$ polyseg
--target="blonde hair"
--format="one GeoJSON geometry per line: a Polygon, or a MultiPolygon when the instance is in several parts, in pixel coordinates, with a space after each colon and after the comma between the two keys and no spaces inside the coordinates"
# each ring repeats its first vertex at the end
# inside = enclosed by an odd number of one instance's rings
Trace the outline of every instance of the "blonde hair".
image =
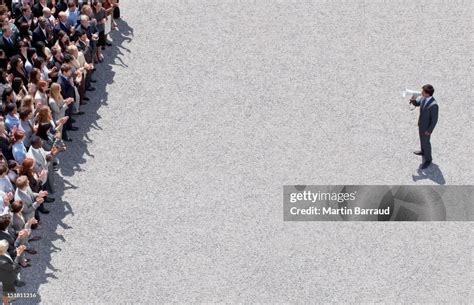
{"type": "Polygon", "coordinates": [[[19,176],[16,180],[16,186],[21,189],[22,189],[26,186],[28,185],[28,178],[26,176],[22,175],[23,176],[19,176]]]}
{"type": "Polygon", "coordinates": [[[74,45],[70,45],[66,48],[66,52],[71,55],[74,55],[75,52],[78,52],[78,48],[74,45]]]}
{"type": "Polygon", "coordinates": [[[2,255],[6,253],[9,247],[9,244],[7,240],[3,239],[1,240],[0,241],[0,255],[2,255]]]}
{"type": "Polygon", "coordinates": [[[56,103],[60,104],[63,102],[63,98],[61,94],[61,88],[59,84],[57,83],[52,83],[50,89],[50,94],[52,98],[56,101],[56,103]]]}

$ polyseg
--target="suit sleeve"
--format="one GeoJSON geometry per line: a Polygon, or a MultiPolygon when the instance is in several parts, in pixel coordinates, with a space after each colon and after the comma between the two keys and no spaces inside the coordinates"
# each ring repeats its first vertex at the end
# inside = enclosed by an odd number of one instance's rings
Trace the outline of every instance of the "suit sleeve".
{"type": "Polygon", "coordinates": [[[438,112],[439,108],[438,105],[433,105],[435,106],[431,107],[430,116],[430,124],[428,127],[427,131],[430,133],[432,133],[437,123],[438,119],[438,112]]]}

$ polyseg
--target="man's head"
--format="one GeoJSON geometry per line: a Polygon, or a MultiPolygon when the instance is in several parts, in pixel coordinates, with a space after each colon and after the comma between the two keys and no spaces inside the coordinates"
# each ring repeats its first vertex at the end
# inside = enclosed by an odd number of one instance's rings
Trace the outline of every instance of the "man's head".
{"type": "Polygon", "coordinates": [[[4,177],[8,172],[8,166],[5,164],[0,164],[0,177],[4,177]]]}
{"type": "Polygon", "coordinates": [[[42,139],[40,137],[36,136],[35,135],[32,139],[31,144],[34,149],[38,149],[42,147],[42,139]]]}
{"type": "Polygon", "coordinates": [[[23,175],[24,176],[19,176],[16,181],[16,185],[19,189],[24,190],[29,186],[28,178],[27,177],[23,175]]]}
{"type": "Polygon", "coordinates": [[[52,15],[51,11],[48,7],[44,7],[43,10],[43,16],[47,18],[48,18],[52,15]]]}
{"type": "Polygon", "coordinates": [[[72,12],[74,12],[76,9],[76,1],[74,0],[69,0],[68,3],[68,9],[72,12]]]}
{"type": "Polygon", "coordinates": [[[47,22],[45,17],[41,16],[38,19],[38,23],[41,28],[43,29],[47,28],[46,27],[47,22]]]}
{"type": "Polygon", "coordinates": [[[87,35],[85,31],[81,29],[76,32],[78,36],[79,40],[83,41],[84,43],[87,39],[87,35]]]}
{"type": "Polygon", "coordinates": [[[429,97],[433,96],[435,90],[433,86],[429,84],[427,84],[422,87],[422,96],[425,97],[429,97]]]}
{"type": "Polygon", "coordinates": [[[82,27],[87,28],[89,27],[89,17],[86,15],[81,15],[80,18],[80,22],[82,27]]]}
{"type": "Polygon", "coordinates": [[[12,31],[9,25],[4,25],[2,28],[3,36],[6,38],[10,38],[12,34],[12,31]]]}
{"type": "Polygon", "coordinates": [[[58,18],[60,22],[65,23],[67,20],[67,14],[63,11],[62,11],[58,14],[58,18]]]}
{"type": "Polygon", "coordinates": [[[22,211],[23,206],[23,202],[19,200],[20,201],[14,201],[11,205],[11,212],[16,213],[18,213],[22,211]]]}
{"type": "Polygon", "coordinates": [[[72,70],[70,65],[65,63],[61,65],[61,71],[62,75],[66,77],[70,77],[72,73],[72,70]]]}
{"type": "Polygon", "coordinates": [[[0,216],[0,231],[5,231],[8,227],[10,224],[10,215],[6,214],[0,216]]]}
{"type": "Polygon", "coordinates": [[[22,15],[28,17],[30,17],[32,15],[32,11],[30,6],[28,5],[23,5],[22,8],[22,15]]]}

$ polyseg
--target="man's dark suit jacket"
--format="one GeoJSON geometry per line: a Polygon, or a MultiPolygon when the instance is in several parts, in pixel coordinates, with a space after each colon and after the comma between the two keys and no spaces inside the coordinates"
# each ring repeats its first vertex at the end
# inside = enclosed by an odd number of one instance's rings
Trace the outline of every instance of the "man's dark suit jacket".
{"type": "Polygon", "coordinates": [[[432,99],[425,105],[424,106],[422,101],[419,105],[420,107],[420,113],[418,123],[420,133],[421,132],[427,132],[432,133],[437,123],[438,119],[438,112],[439,108],[434,97],[432,97],[432,99]]]}
{"type": "Polygon", "coordinates": [[[5,233],[4,231],[0,231],[0,240],[7,240],[9,244],[8,252],[9,254],[12,258],[13,260],[16,256],[16,252],[14,244],[15,240],[15,238],[10,234],[5,233]]]}
{"type": "MultiPolygon", "coordinates": [[[[33,10],[32,8],[33,15],[34,17],[38,17],[43,16],[43,9],[44,7],[39,2],[34,5],[33,6],[33,10]]],[[[53,6],[50,0],[48,0],[47,3],[47,7],[51,9],[53,8],[53,6]]]]}
{"type": "Polygon", "coordinates": [[[19,50],[15,44],[15,39],[12,37],[11,37],[13,44],[14,45],[10,44],[2,35],[2,37],[0,40],[0,49],[2,49],[7,57],[10,58],[15,55],[17,55],[19,54],[19,50]]]}
{"type": "Polygon", "coordinates": [[[60,22],[54,27],[53,32],[54,30],[54,35],[57,37],[58,34],[61,30],[67,33],[68,37],[69,36],[71,35],[71,31],[70,26],[68,22],[66,22],[66,25],[60,22]]]}
{"type": "Polygon", "coordinates": [[[33,32],[32,39],[33,45],[36,46],[37,44],[37,42],[41,41],[45,43],[47,45],[49,44],[48,39],[48,38],[43,32],[43,31],[39,25],[38,25],[33,32]]]}
{"type": "MultiPolygon", "coordinates": [[[[28,19],[24,16],[22,16],[15,21],[15,25],[16,25],[19,30],[21,25],[23,23],[28,23],[28,19]]],[[[35,29],[36,25],[37,24],[33,21],[35,20],[31,20],[31,23],[29,27],[29,30],[33,31],[35,29]]]]}
{"type": "Polygon", "coordinates": [[[61,95],[62,95],[64,99],[66,99],[70,97],[74,99],[75,99],[75,92],[74,88],[67,79],[66,80],[63,76],[59,76],[57,82],[60,85],[61,89],[61,95]]]}
{"type": "Polygon", "coordinates": [[[0,255],[0,281],[8,284],[13,285],[21,268],[17,263],[11,260],[7,257],[3,255],[0,255]]]}

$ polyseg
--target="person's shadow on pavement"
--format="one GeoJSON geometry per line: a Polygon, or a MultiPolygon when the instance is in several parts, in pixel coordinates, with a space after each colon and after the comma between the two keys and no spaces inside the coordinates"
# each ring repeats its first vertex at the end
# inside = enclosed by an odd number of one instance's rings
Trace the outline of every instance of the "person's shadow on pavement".
{"type": "Polygon", "coordinates": [[[417,176],[413,175],[412,176],[414,182],[421,180],[428,179],[438,184],[442,185],[446,184],[446,183],[445,179],[441,170],[437,164],[432,163],[427,169],[423,170],[420,167],[417,171],[418,175],[417,176]]]}

